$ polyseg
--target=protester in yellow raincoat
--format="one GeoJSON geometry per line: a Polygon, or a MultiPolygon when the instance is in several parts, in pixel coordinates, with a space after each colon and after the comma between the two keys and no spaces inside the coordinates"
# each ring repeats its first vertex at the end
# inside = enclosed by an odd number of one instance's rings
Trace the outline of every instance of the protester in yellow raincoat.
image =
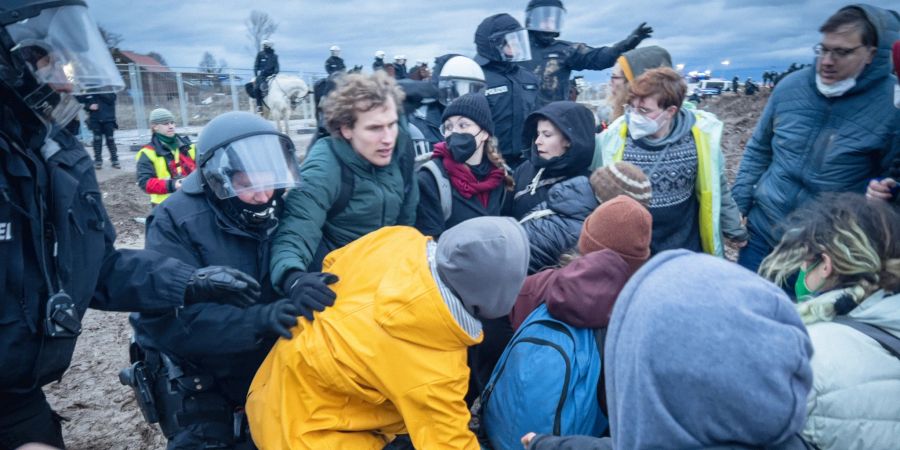
{"type": "Polygon", "coordinates": [[[479,444],[468,426],[470,416],[464,399],[468,385],[467,348],[482,340],[481,320],[508,315],[524,280],[529,258],[527,236],[513,219],[501,217],[479,217],[464,222],[444,232],[438,244],[410,227],[397,226],[379,229],[326,256],[322,269],[338,276],[341,280],[332,286],[337,295],[335,305],[316,315],[314,322],[303,319],[294,330],[294,339],[278,341],[254,378],[246,405],[252,436],[260,449],[381,449],[397,435],[408,433],[416,449],[479,449],[479,444]]]}

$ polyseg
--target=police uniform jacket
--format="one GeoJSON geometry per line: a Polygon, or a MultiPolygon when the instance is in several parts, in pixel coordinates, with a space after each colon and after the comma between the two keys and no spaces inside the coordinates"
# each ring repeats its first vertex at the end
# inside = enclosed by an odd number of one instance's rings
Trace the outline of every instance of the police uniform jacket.
{"type": "Polygon", "coordinates": [[[177,311],[167,311],[151,314],[132,314],[131,322],[135,330],[135,339],[142,348],[163,352],[181,365],[186,374],[196,373],[213,376],[222,393],[237,404],[242,404],[253,376],[275,340],[274,336],[260,334],[255,324],[256,311],[265,304],[276,300],[269,279],[269,232],[274,229],[275,221],[255,233],[241,228],[218,208],[213,208],[207,195],[178,191],[163,203],[156,207],[147,222],[146,247],[189,264],[198,266],[219,265],[230,266],[251,275],[261,283],[263,291],[259,304],[245,309],[230,305],[214,303],[200,303],[187,306],[177,311]]]}
{"type": "MultiPolygon", "coordinates": [[[[50,337],[45,331],[48,298],[62,289],[73,300],[76,317],[82,318],[88,307],[114,311],[158,311],[171,310],[182,305],[188,282],[194,270],[193,266],[155,253],[132,250],[118,250],[114,247],[115,231],[104,208],[92,162],[84,148],[68,132],[60,131],[39,150],[29,150],[20,138],[22,132],[13,128],[17,121],[10,117],[0,117],[0,216],[0,292],[3,296],[0,310],[0,392],[27,392],[60,378],[69,365],[75,345],[75,337],[50,337]]],[[[65,320],[67,325],[77,329],[78,325],[65,320]]]]}

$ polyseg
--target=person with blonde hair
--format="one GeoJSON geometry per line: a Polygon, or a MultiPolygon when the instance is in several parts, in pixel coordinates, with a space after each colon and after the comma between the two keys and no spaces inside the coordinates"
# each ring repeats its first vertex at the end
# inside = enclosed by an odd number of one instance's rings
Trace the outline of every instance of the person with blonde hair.
{"type": "Polygon", "coordinates": [[[900,398],[900,295],[900,215],[883,201],[866,201],[861,193],[826,194],[795,211],[789,219],[780,243],[761,263],[760,275],[782,284],[796,272],[797,277],[794,289],[799,302],[797,309],[808,330],[815,351],[811,363],[815,379],[808,401],[808,418],[803,434],[804,438],[822,449],[868,448],[879,449],[895,448],[900,431],[900,405],[884,399],[900,398]]]}
{"type": "Polygon", "coordinates": [[[607,103],[611,110],[609,123],[624,115],[624,108],[629,96],[629,84],[649,69],[661,67],[672,67],[671,56],[664,48],[657,46],[647,46],[633,49],[624,53],[618,57],[612,69],[607,98],[607,103]]]}
{"type": "Polygon", "coordinates": [[[408,134],[401,129],[398,112],[404,96],[394,80],[382,71],[370,75],[349,74],[340,78],[335,88],[323,101],[325,123],[331,136],[320,139],[311,147],[300,169],[301,185],[286,195],[283,214],[273,239],[270,265],[272,282],[275,289],[312,311],[321,311],[334,302],[334,294],[326,285],[333,277],[318,272],[325,254],[382,227],[414,224],[419,195],[418,186],[413,176],[413,147],[408,134]]]}

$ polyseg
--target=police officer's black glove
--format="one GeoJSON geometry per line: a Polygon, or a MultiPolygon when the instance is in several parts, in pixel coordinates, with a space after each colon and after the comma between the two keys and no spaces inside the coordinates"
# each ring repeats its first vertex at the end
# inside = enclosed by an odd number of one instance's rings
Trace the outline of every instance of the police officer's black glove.
{"type": "Polygon", "coordinates": [[[211,302],[234,305],[242,308],[255,304],[261,293],[260,284],[251,276],[233,268],[222,266],[210,266],[196,270],[191,276],[185,295],[185,304],[211,302]]]}
{"type": "Polygon", "coordinates": [[[289,299],[282,299],[270,304],[255,306],[256,310],[255,325],[260,334],[274,334],[289,339],[292,337],[290,329],[297,325],[297,318],[300,313],[300,309],[289,299]]]}
{"type": "Polygon", "coordinates": [[[300,309],[300,314],[312,322],[314,311],[324,311],[326,307],[333,305],[337,295],[327,286],[340,280],[336,275],[325,272],[309,272],[293,271],[286,278],[282,289],[300,309]]]}
{"type": "Polygon", "coordinates": [[[646,25],[646,22],[643,22],[625,39],[614,45],[619,52],[624,52],[632,49],[638,46],[640,42],[647,38],[649,38],[653,32],[653,28],[646,25]]]}

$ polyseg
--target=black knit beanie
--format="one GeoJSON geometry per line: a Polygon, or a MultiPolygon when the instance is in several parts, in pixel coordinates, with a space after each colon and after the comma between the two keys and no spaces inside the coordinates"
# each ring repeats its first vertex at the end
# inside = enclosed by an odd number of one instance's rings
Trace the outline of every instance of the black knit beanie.
{"type": "Polygon", "coordinates": [[[442,122],[452,116],[462,116],[472,120],[492,136],[494,135],[494,125],[488,102],[485,96],[480,93],[469,93],[456,99],[445,108],[442,117],[442,122]]]}

